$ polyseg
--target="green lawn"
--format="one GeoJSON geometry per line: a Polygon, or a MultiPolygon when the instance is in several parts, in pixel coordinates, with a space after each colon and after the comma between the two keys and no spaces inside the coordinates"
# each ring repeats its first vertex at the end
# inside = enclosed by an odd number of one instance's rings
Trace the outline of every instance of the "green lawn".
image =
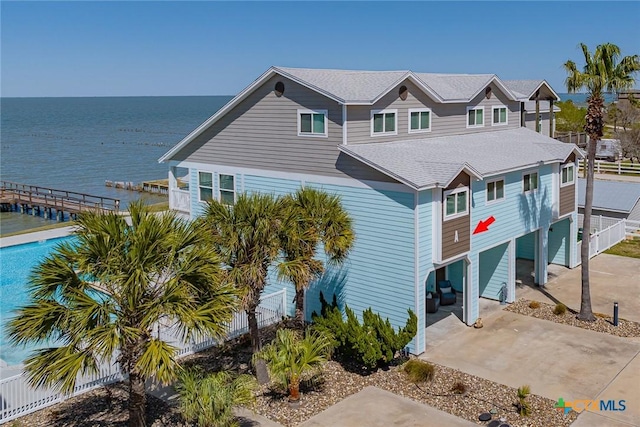
{"type": "Polygon", "coordinates": [[[625,240],[614,246],[605,252],[605,253],[623,256],[636,258],[640,258],[640,239],[635,239],[633,240],[625,240]]]}

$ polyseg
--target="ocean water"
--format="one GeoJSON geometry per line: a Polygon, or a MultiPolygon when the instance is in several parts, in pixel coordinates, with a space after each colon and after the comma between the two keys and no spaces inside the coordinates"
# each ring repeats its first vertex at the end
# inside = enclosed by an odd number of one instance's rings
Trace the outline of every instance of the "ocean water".
{"type": "MultiPolygon", "coordinates": [[[[559,98],[562,102],[570,100],[577,106],[582,107],[586,107],[587,103],[587,99],[588,95],[585,93],[558,93],[559,98]]],[[[604,96],[605,103],[608,104],[617,100],[617,95],[610,93],[605,93],[604,96]]]]}
{"type": "MultiPolygon", "coordinates": [[[[0,98],[0,180],[79,192],[121,199],[122,206],[144,194],[106,187],[105,180],[139,182],[167,177],[168,165],[157,163],[157,159],[230,100],[230,96],[184,97],[98,97],[76,98],[0,98]]],[[[3,234],[10,230],[37,227],[43,220],[15,213],[3,213],[0,219],[3,234]],[[19,221],[16,216],[24,216],[19,221]]]]}

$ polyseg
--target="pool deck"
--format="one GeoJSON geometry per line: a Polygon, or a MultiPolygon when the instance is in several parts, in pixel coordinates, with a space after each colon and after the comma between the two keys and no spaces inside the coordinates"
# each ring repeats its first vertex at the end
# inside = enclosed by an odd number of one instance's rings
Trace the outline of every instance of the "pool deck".
{"type": "Polygon", "coordinates": [[[0,248],[5,247],[34,242],[67,236],[73,233],[74,226],[68,226],[59,228],[23,234],[0,238],[0,248]]]}

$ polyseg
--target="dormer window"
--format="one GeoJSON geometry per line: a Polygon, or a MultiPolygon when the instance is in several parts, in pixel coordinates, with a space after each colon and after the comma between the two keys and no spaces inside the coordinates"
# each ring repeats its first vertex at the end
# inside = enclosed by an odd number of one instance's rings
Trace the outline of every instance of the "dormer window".
{"type": "Polygon", "coordinates": [[[391,110],[371,110],[371,136],[386,135],[397,135],[397,109],[391,110]]]}
{"type": "Polygon", "coordinates": [[[496,106],[492,108],[492,126],[508,125],[508,112],[506,106],[496,106]]]}
{"type": "Polygon", "coordinates": [[[465,186],[454,190],[444,191],[444,220],[460,217],[468,214],[468,190],[465,186]]]}
{"type": "Polygon", "coordinates": [[[484,127],[484,107],[467,107],[467,128],[480,127],[484,127]]]}
{"type": "Polygon", "coordinates": [[[326,137],[328,132],[327,125],[327,110],[298,110],[298,136],[311,136],[326,137]]]}
{"type": "Polygon", "coordinates": [[[565,186],[574,184],[575,178],[575,167],[573,163],[572,163],[567,164],[562,166],[561,177],[561,186],[565,186]]]}
{"type": "Polygon", "coordinates": [[[426,108],[424,109],[409,109],[409,133],[413,133],[428,132],[431,130],[431,110],[426,108]]]}

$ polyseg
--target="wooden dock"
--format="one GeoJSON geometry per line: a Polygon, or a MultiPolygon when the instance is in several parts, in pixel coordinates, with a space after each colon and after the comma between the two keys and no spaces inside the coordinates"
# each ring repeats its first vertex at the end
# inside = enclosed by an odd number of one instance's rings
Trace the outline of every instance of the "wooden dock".
{"type": "Polygon", "coordinates": [[[5,181],[0,181],[0,204],[3,211],[15,211],[36,216],[43,216],[48,219],[64,220],[66,213],[72,218],[83,212],[97,212],[120,211],[120,200],[118,199],[56,189],[16,183],[5,181]]]}

